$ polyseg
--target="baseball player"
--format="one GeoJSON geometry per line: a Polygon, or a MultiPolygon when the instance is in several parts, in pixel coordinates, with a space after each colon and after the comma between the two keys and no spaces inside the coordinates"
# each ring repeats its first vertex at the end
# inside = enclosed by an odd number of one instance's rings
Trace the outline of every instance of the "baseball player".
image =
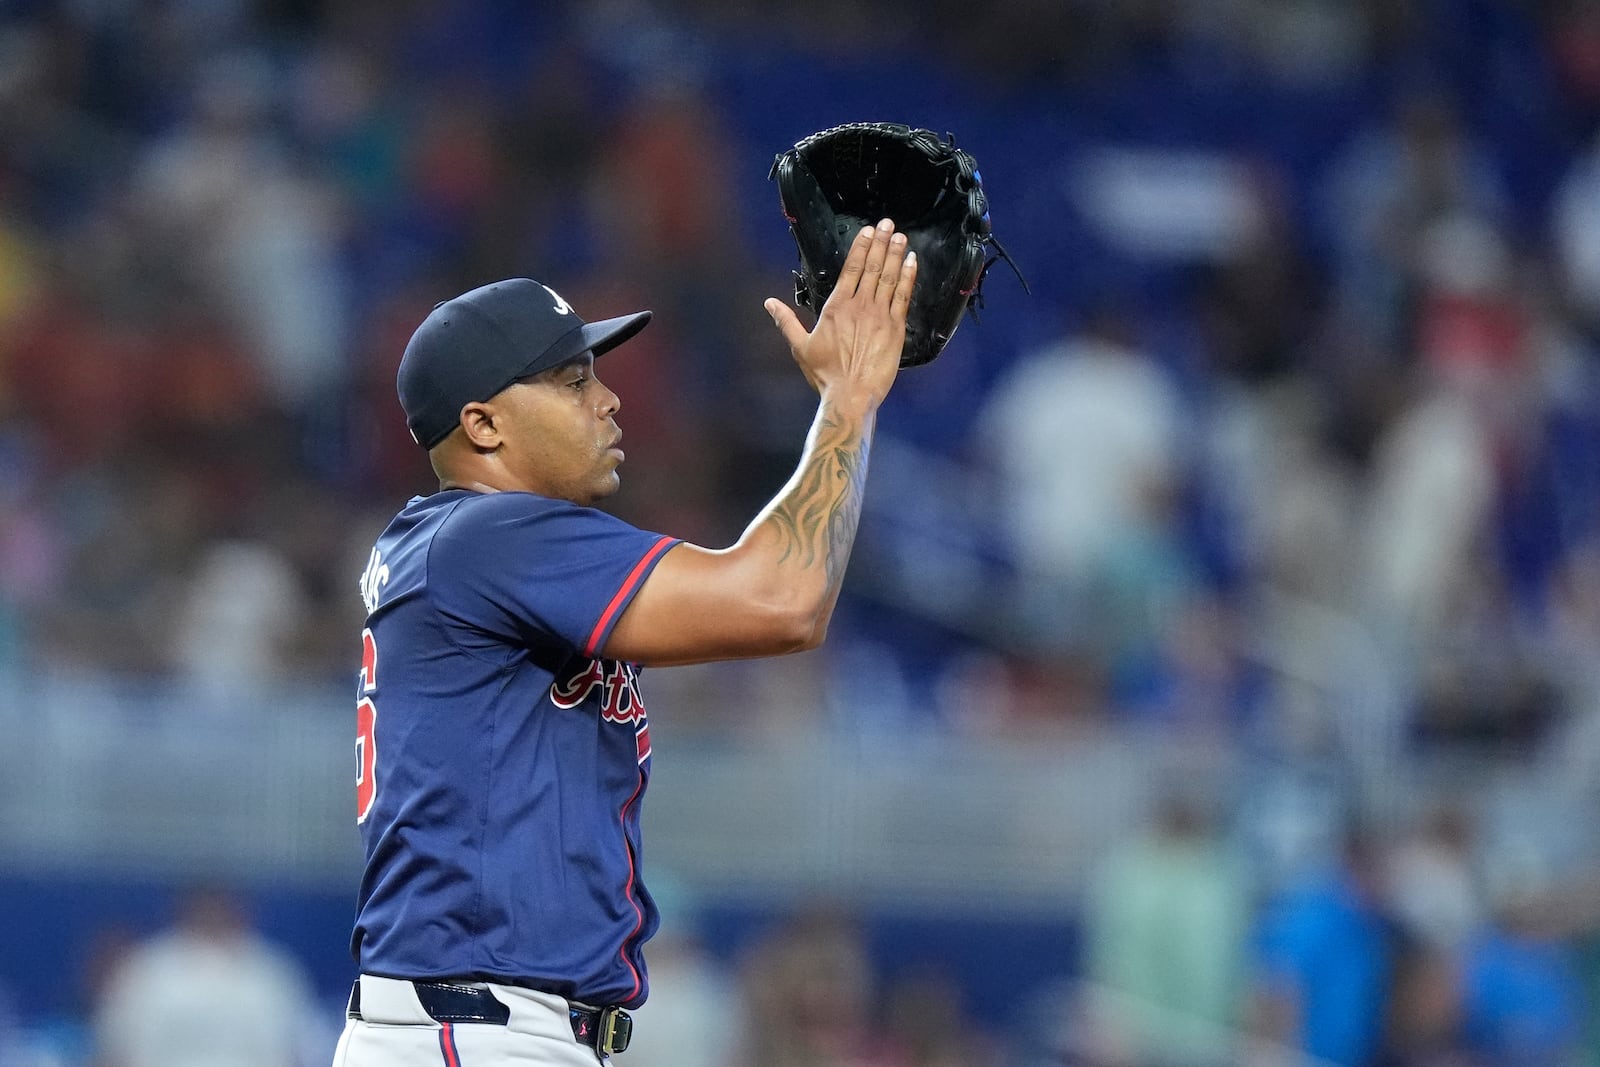
{"type": "Polygon", "coordinates": [[[917,266],[888,219],[856,235],[834,290],[809,333],[779,300],[765,303],[820,403],[796,473],[731,548],[710,550],[636,528],[592,507],[620,485],[619,398],[596,377],[595,359],[643,329],[650,311],[587,324],[553,289],[524,278],[484,286],[436,306],[410,338],[397,378],[407,423],[439,477],[439,492],[410,500],[377,540],[359,584],[367,611],[358,681],[357,816],[367,856],[351,948],[360,968],[334,1067],[472,1067],[479,1064],[592,1065],[623,1049],[649,986],[642,948],[659,921],[640,869],[640,807],[650,776],[650,738],[640,668],[787,653],[817,646],[824,636],[856,532],[876,411],[896,377],[917,266]]]}

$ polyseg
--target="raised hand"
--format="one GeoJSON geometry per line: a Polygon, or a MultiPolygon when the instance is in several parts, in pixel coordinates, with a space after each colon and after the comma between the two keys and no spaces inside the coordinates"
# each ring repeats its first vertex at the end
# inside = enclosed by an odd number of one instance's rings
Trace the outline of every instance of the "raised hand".
{"type": "Polygon", "coordinates": [[[906,321],[917,270],[916,254],[908,253],[905,237],[895,232],[893,221],[885,218],[875,227],[863,227],[852,244],[835,287],[811,332],[805,329],[792,309],[778,300],[769,298],[764,305],[784,336],[808,381],[821,393],[839,387],[875,407],[887,393],[896,376],[905,336],[906,321]]]}

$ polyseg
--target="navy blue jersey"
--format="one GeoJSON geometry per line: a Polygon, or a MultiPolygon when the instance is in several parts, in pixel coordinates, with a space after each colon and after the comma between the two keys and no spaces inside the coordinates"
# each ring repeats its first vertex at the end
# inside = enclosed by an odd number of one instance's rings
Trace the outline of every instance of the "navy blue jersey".
{"type": "Polygon", "coordinates": [[[363,973],[400,978],[467,978],[528,985],[590,1004],[639,1005],[649,991],[641,947],[657,928],[657,911],[639,875],[641,804],[650,773],[648,725],[634,665],[596,658],[616,621],[674,539],[645,532],[603,512],[527,493],[451,490],[411,500],[377,540],[360,586],[368,611],[358,692],[358,819],[367,856],[352,947],[363,973]]]}

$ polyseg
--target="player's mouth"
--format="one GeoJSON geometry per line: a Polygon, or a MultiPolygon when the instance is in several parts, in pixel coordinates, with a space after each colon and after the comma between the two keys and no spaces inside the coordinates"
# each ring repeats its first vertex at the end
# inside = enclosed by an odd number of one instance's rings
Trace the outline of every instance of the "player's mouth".
{"type": "Polygon", "coordinates": [[[623,435],[619,432],[617,436],[608,444],[607,451],[615,454],[619,463],[625,459],[625,454],[620,447],[620,443],[623,435]]]}

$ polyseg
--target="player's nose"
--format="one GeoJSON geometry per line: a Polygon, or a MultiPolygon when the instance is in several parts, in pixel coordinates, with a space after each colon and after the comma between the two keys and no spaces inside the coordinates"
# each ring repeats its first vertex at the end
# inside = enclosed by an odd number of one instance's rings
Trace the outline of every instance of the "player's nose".
{"type": "Polygon", "coordinates": [[[600,390],[599,406],[598,410],[602,416],[609,417],[619,411],[621,406],[621,401],[618,395],[597,378],[593,379],[600,390]]]}

